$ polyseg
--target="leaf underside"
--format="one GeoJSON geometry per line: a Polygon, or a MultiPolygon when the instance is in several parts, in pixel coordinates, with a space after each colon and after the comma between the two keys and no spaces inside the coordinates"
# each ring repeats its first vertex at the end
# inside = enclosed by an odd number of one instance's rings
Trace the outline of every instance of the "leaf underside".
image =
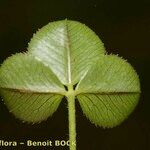
{"type": "Polygon", "coordinates": [[[70,83],[74,85],[75,84],[76,84],[89,68],[96,60],[100,58],[101,54],[104,54],[105,50],[103,44],[96,34],[90,29],[84,25],[78,22],[74,21],[71,21],[66,20],[62,21],[59,21],[48,24],[36,33],[31,40],[31,41],[28,48],[29,52],[30,53],[40,60],[48,65],[49,65],[52,70],[64,85],[68,85],[70,83]]]}
{"type": "Polygon", "coordinates": [[[46,120],[57,108],[60,103],[63,96],[60,94],[65,91],[63,86],[61,83],[49,68],[38,61],[32,56],[25,54],[18,54],[11,57],[5,62],[1,68],[0,73],[0,77],[4,80],[0,80],[1,90],[1,95],[3,96],[5,103],[8,107],[11,112],[18,118],[19,118],[28,122],[41,122],[42,120],[46,120]]]}
{"type": "Polygon", "coordinates": [[[10,111],[18,118],[24,121],[35,123],[45,120],[56,111],[62,99],[68,91],[64,87],[77,84],[76,88],[74,92],[86,117],[94,124],[104,127],[113,127],[121,123],[132,112],[136,105],[137,105],[140,93],[140,86],[139,79],[135,71],[129,63],[115,55],[105,55],[105,49],[102,42],[94,32],[86,26],[78,22],[74,21],[62,20],[64,21],[59,21],[50,23],[41,29],[34,35],[29,44],[28,51],[26,54],[16,54],[6,60],[0,68],[0,91],[5,103],[10,111]]]}
{"type": "Polygon", "coordinates": [[[91,121],[97,125],[105,127],[112,127],[117,125],[121,123],[133,110],[137,104],[139,98],[140,88],[139,80],[137,75],[131,65],[124,60],[114,55],[105,55],[98,61],[96,65],[92,67],[92,68],[83,79],[79,83],[77,89],[80,93],[82,93],[77,96],[80,104],[85,114],[91,121]]]}

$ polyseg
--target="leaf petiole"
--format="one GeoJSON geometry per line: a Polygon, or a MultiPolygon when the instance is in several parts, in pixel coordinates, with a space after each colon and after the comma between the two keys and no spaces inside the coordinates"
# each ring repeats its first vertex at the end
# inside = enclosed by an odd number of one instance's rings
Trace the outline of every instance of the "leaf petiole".
{"type": "Polygon", "coordinates": [[[76,123],[75,108],[75,96],[73,88],[74,87],[70,85],[69,87],[68,85],[68,92],[66,96],[68,101],[68,110],[69,126],[69,136],[70,146],[70,150],[76,150],[76,123]]]}

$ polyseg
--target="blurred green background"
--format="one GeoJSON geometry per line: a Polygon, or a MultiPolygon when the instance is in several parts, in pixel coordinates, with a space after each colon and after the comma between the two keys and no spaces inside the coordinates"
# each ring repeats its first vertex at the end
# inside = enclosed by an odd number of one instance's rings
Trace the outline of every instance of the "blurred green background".
{"type": "MultiPolygon", "coordinates": [[[[64,19],[66,18],[79,21],[85,24],[95,31],[104,43],[107,50],[110,53],[118,54],[129,61],[137,71],[140,77],[142,92],[140,102],[136,109],[124,123],[117,127],[112,129],[107,129],[97,128],[88,121],[83,114],[77,101],[77,140],[78,150],[150,150],[150,91],[149,85],[150,71],[150,0],[144,0],[141,1],[137,0],[70,0],[28,0],[24,1],[18,0],[0,0],[0,64],[9,56],[17,52],[26,51],[27,46],[33,34],[37,30],[48,23],[52,21],[64,19]]],[[[63,100],[59,108],[55,114],[45,122],[38,125],[33,125],[23,124],[8,112],[2,101],[0,101],[0,139],[11,140],[26,141],[26,139],[39,140],[48,140],[46,139],[55,140],[68,139],[67,102],[63,100]]],[[[52,147],[55,149],[68,149],[68,147],[52,147]]],[[[18,146],[17,149],[28,149],[24,146],[18,146]]]]}

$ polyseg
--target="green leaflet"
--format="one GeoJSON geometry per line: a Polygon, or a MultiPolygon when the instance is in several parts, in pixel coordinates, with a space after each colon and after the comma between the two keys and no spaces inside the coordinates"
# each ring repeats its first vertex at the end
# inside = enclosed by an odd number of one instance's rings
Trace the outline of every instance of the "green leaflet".
{"type": "Polygon", "coordinates": [[[89,66],[93,64],[93,62],[100,58],[101,54],[104,54],[105,50],[103,44],[96,34],[94,32],[84,25],[78,22],[74,21],[64,20],[65,21],[61,21],[53,22],[45,26],[36,33],[33,37],[33,38],[29,44],[29,49],[28,47],[29,52],[44,63],[48,64],[53,71],[55,73],[62,83],[66,85],[71,84],[76,84],[89,68],[89,66]]]}
{"type": "MultiPolygon", "coordinates": [[[[100,126],[107,127],[112,127],[121,123],[133,110],[138,102],[140,91],[140,85],[138,77],[136,73],[129,63],[117,56],[111,55],[105,55],[105,50],[103,44],[96,34],[87,27],[79,22],[64,20],[50,23],[38,31],[33,37],[29,45],[27,54],[17,54],[7,59],[0,68],[0,91],[5,103],[10,111],[18,118],[28,122],[36,123],[46,119],[53,114],[58,107],[64,95],[69,100],[70,96],[72,100],[77,97],[84,113],[90,121],[100,126]],[[75,84],[77,84],[76,89],[72,89],[75,84]],[[68,91],[63,87],[67,85],[68,91]]],[[[70,125],[71,131],[74,130],[70,125]]]]}
{"type": "Polygon", "coordinates": [[[105,55],[94,65],[80,82],[78,85],[77,89],[77,93],[80,93],[77,97],[85,115],[94,123],[97,125],[105,127],[113,127],[121,123],[132,111],[135,107],[138,101],[139,97],[140,89],[140,85],[138,77],[131,65],[124,60],[114,55],[105,55]]]}
{"type": "Polygon", "coordinates": [[[57,108],[62,98],[63,97],[61,93],[64,93],[65,91],[63,86],[57,78],[48,67],[43,64],[39,61],[38,61],[32,56],[25,54],[17,54],[7,59],[2,66],[0,70],[0,78],[1,94],[4,98],[5,103],[8,107],[11,112],[15,114],[16,117],[28,122],[34,122],[32,123],[40,122],[43,120],[47,119],[57,108]]]}

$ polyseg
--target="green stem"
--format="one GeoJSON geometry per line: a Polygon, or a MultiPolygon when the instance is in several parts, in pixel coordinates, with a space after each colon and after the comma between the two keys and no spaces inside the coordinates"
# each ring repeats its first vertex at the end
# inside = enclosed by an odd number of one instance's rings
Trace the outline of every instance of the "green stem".
{"type": "Polygon", "coordinates": [[[67,97],[68,102],[68,106],[69,120],[69,136],[70,146],[70,150],[76,150],[76,123],[75,108],[75,98],[74,93],[72,88],[69,88],[68,93],[69,93],[67,97]]]}

